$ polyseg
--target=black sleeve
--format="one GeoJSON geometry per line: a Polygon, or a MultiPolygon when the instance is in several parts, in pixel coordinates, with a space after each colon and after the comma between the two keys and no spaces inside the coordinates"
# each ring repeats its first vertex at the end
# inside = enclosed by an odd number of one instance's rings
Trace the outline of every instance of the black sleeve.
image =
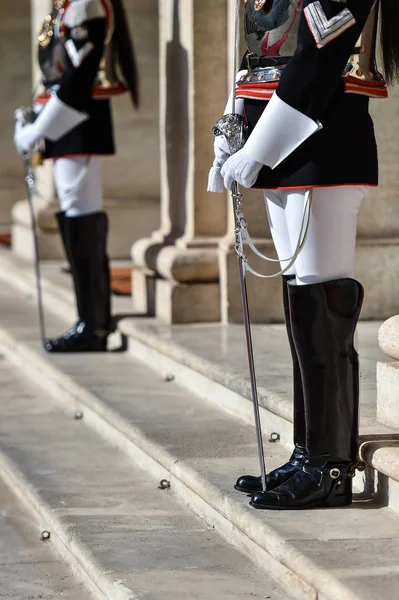
{"type": "Polygon", "coordinates": [[[284,70],[277,89],[277,96],[289,105],[315,121],[321,120],[324,113],[342,83],[342,75],[349,57],[352,54],[373,5],[373,0],[315,0],[305,0],[298,31],[298,41],[296,51],[284,70]]]}
{"type": "Polygon", "coordinates": [[[244,56],[242,58],[239,70],[240,71],[249,69],[248,68],[247,60],[248,52],[245,52],[244,56]]]}
{"type": "Polygon", "coordinates": [[[63,102],[81,112],[85,112],[92,97],[92,89],[103,54],[106,32],[106,23],[105,18],[95,18],[81,22],[73,27],[66,29],[65,44],[67,59],[67,66],[61,80],[57,95],[63,102]]]}

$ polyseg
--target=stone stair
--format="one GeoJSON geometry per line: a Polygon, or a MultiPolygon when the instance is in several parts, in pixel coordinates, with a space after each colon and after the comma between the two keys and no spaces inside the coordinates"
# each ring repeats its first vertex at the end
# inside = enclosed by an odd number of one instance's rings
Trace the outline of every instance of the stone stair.
{"type": "Polygon", "coordinates": [[[76,575],[83,581],[96,598],[115,600],[196,598],[214,600],[227,597],[237,600],[245,596],[283,600],[287,595],[281,588],[219,536],[210,525],[198,518],[167,489],[158,489],[159,481],[141,468],[122,451],[107,442],[80,419],[70,418],[58,405],[55,395],[26,378],[25,370],[10,363],[6,358],[0,366],[0,385],[7,390],[2,399],[0,474],[36,522],[50,534],[50,542],[76,575]]]}
{"type": "Polygon", "coordinates": [[[5,484],[0,482],[0,505],[1,509],[0,524],[0,597],[9,600],[52,600],[60,597],[64,600],[87,600],[92,597],[85,588],[80,580],[73,576],[68,568],[55,552],[51,543],[40,541],[40,530],[17,500],[5,484]]]}
{"type": "MultiPolygon", "coordinates": [[[[376,423],[371,400],[373,392],[369,370],[373,360],[371,351],[366,361],[363,388],[365,418],[362,427],[365,443],[366,472],[357,481],[360,492],[352,508],[277,513],[250,510],[245,497],[231,489],[237,474],[257,471],[256,452],[244,363],[239,362],[235,372],[226,359],[238,352],[239,329],[230,335],[221,329],[219,343],[224,350],[216,349],[209,328],[199,325],[176,331],[145,319],[122,319],[119,328],[127,340],[128,353],[113,352],[103,355],[50,356],[43,353],[38,342],[32,278],[26,266],[4,253],[0,257],[0,278],[3,282],[0,300],[0,348],[8,360],[57,404],[58,419],[90,439],[95,436],[99,456],[116,451],[127,472],[126,481],[133,482],[140,467],[152,483],[165,479],[171,487],[166,496],[189,508],[230,545],[242,551],[242,564],[251,560],[269,585],[271,575],[279,582],[273,597],[297,598],[310,600],[369,600],[398,598],[399,574],[395,562],[399,544],[399,520],[396,512],[399,476],[396,443],[398,432],[376,423]],[[197,338],[196,353],[190,340],[197,338]]],[[[262,415],[266,434],[277,431],[282,439],[278,444],[265,441],[269,469],[285,460],[291,429],[286,367],[275,355],[284,337],[278,325],[256,329],[257,345],[267,337],[271,347],[267,363],[273,373],[273,389],[261,380],[262,415]]],[[[49,270],[46,291],[47,319],[49,330],[59,332],[71,317],[71,295],[49,270]]],[[[31,469],[17,463],[17,471],[9,467],[7,450],[2,442],[1,447],[6,456],[1,468],[2,476],[16,486],[11,474],[16,472],[22,490],[31,486],[31,469]]],[[[93,489],[92,495],[100,514],[106,497],[93,489]]],[[[83,449],[71,445],[61,456],[78,458],[83,449]]],[[[361,324],[361,340],[372,336],[374,324],[361,324]]],[[[56,508],[38,491],[43,503],[54,513],[56,508]]],[[[80,478],[71,475],[68,480],[69,492],[80,478]]],[[[92,539],[89,534],[82,542],[90,553],[92,539]]],[[[118,553],[110,538],[108,551],[115,557],[118,553]]],[[[49,481],[58,480],[55,466],[49,474],[49,481]]],[[[94,519],[82,519],[82,528],[93,524],[94,519]]],[[[117,600],[107,587],[103,597],[117,600]]],[[[50,450],[56,466],[60,454],[50,450]]],[[[125,492],[122,484],[117,490],[117,497],[125,492]]],[[[24,448],[25,434],[17,443],[24,448]]],[[[101,461],[108,473],[108,464],[103,457],[101,461]]],[[[46,447],[46,436],[42,437],[44,451],[46,447]]],[[[216,574],[221,567],[215,562],[216,574]]],[[[25,447],[25,456],[32,454],[25,447]]],[[[130,537],[123,535],[124,544],[130,537]]]]}
{"type": "MultiPolygon", "coordinates": [[[[120,330],[128,339],[127,347],[130,354],[151,367],[155,365],[165,373],[170,373],[178,384],[248,424],[253,426],[253,412],[250,385],[247,374],[244,333],[241,326],[230,326],[228,332],[221,326],[218,332],[215,327],[181,326],[170,327],[157,323],[146,322],[141,319],[125,319],[120,322],[120,330]],[[198,352],[192,352],[195,346],[198,352]]],[[[359,325],[359,336],[361,359],[361,408],[360,425],[361,457],[367,466],[364,473],[357,472],[354,483],[357,490],[371,495],[380,503],[399,510],[399,430],[377,421],[376,390],[376,361],[380,373],[391,363],[382,362],[387,357],[375,347],[380,324],[376,322],[366,322],[359,325]]],[[[289,363],[289,352],[284,326],[280,325],[253,326],[253,337],[258,375],[262,427],[266,440],[273,433],[277,433],[281,444],[291,449],[292,431],[291,367],[289,363]]]]}

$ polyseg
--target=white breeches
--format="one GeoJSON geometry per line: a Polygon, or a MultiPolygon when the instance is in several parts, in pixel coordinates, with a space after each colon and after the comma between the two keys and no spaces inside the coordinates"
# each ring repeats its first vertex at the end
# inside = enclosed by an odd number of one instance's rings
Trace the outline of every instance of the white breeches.
{"type": "MultiPolygon", "coordinates": [[[[356,239],[357,217],[361,202],[369,188],[365,186],[340,186],[340,187],[314,188],[308,235],[305,244],[294,265],[286,274],[295,274],[298,285],[309,284],[347,277],[354,278],[355,245],[356,239]]],[[[294,253],[297,246],[303,215],[306,190],[264,190],[265,202],[272,235],[279,260],[290,258],[294,253]]],[[[288,262],[281,262],[281,268],[287,266],[288,262]]]]}
{"type": "Polygon", "coordinates": [[[102,158],[98,156],[81,156],[72,158],[60,158],[55,160],[53,170],[55,186],[60,204],[61,209],[69,217],[76,217],[101,211],[103,203],[102,182],[101,169],[102,171],[102,158]]]}

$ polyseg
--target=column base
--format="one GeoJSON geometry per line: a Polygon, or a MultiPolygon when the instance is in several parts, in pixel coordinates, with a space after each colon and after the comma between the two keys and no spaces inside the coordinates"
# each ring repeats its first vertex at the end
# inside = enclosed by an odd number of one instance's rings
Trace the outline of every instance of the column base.
{"type": "Polygon", "coordinates": [[[377,421],[384,425],[395,429],[399,429],[399,405],[398,401],[399,393],[399,361],[393,361],[389,362],[377,362],[377,421]]]}
{"type": "Polygon", "coordinates": [[[144,314],[148,316],[155,316],[156,281],[157,277],[155,273],[149,269],[135,266],[132,272],[132,301],[134,313],[144,314]]]}
{"type": "Polygon", "coordinates": [[[155,314],[160,320],[169,324],[184,324],[200,322],[220,322],[220,292],[218,283],[180,283],[161,279],[157,279],[155,284],[156,294],[156,306],[155,314]]]}
{"type": "MultiPolygon", "coordinates": [[[[58,225],[55,217],[56,205],[50,205],[35,198],[35,202],[37,226],[37,234],[40,260],[61,260],[65,258],[64,251],[58,231],[58,225]]],[[[35,257],[34,248],[34,242],[29,205],[27,200],[22,200],[15,204],[12,211],[12,251],[19,257],[29,262],[34,262],[35,257]]]]}
{"type": "MultiPolygon", "coordinates": [[[[129,258],[132,241],[140,238],[155,229],[159,222],[159,199],[137,199],[128,201],[116,200],[105,200],[105,208],[110,218],[109,253],[112,259],[124,259],[129,258]]],[[[59,260],[64,258],[64,253],[60,237],[58,233],[58,227],[55,215],[59,208],[57,203],[41,206],[39,201],[35,198],[35,205],[37,209],[38,233],[39,252],[41,260],[59,260]]],[[[15,205],[12,212],[12,250],[18,256],[30,262],[34,261],[34,249],[28,200],[23,200],[15,205]]]]}
{"type": "Polygon", "coordinates": [[[220,300],[218,260],[215,241],[210,248],[208,244],[198,245],[192,240],[194,247],[190,247],[182,240],[176,240],[174,244],[170,244],[151,238],[141,239],[132,247],[132,257],[134,266],[132,278],[133,284],[133,311],[156,317],[164,322],[172,323],[213,322],[220,320],[220,300]]]}
{"type": "Polygon", "coordinates": [[[8,233],[11,231],[12,221],[12,210],[15,204],[16,200],[12,189],[7,188],[0,191],[0,233],[8,233]]]}

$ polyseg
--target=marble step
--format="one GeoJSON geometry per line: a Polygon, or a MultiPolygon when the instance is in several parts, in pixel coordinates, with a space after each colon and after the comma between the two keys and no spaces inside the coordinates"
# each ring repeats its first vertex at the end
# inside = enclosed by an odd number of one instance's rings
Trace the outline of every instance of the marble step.
{"type": "MultiPolygon", "coordinates": [[[[298,597],[293,595],[221,537],[210,524],[196,516],[170,489],[160,489],[160,480],[142,468],[86,425],[84,420],[72,418],[62,410],[46,385],[41,388],[28,379],[23,367],[17,367],[4,358],[0,363],[0,385],[2,389],[2,417],[0,423],[0,476],[24,506],[24,520],[34,520],[50,534],[50,541],[41,544],[42,558],[51,561],[47,566],[39,562],[39,536],[37,531],[35,553],[19,551],[21,559],[36,559],[35,580],[32,575],[33,565],[25,565],[25,580],[31,574],[31,587],[20,600],[63,598],[77,600],[92,597],[90,593],[83,594],[62,565],[57,571],[54,558],[49,558],[51,546],[61,555],[76,577],[82,579],[95,598],[103,600],[218,600],[225,598],[240,600],[246,597],[274,600],[284,600],[298,597]],[[43,596],[35,595],[41,584],[43,596]]],[[[0,532],[7,536],[0,539],[0,556],[7,564],[0,569],[0,582],[5,581],[5,588],[1,588],[0,597],[15,598],[12,594],[3,596],[4,589],[12,590],[12,553],[7,557],[5,545],[10,535],[0,518],[0,532]]],[[[2,505],[3,515],[10,507],[10,502],[2,505]]],[[[30,530],[22,534],[31,538],[30,530]]],[[[0,482],[0,501],[3,486],[0,482]]]]}
{"type": "MultiPolygon", "coordinates": [[[[394,598],[399,582],[399,573],[392,562],[399,547],[399,522],[396,512],[377,503],[375,498],[359,495],[351,508],[343,509],[272,513],[267,511],[253,511],[247,506],[248,498],[231,489],[235,478],[244,471],[257,472],[256,451],[252,426],[228,414],[218,406],[188,391],[165,374],[154,360],[151,368],[126,353],[111,352],[103,355],[45,355],[37,340],[37,330],[34,304],[21,297],[11,288],[3,284],[0,299],[0,314],[3,328],[0,333],[0,348],[9,360],[54,398],[68,417],[83,416],[79,423],[93,430],[158,481],[165,478],[170,484],[172,493],[270,576],[272,573],[292,596],[308,600],[373,600],[377,597],[394,598]]],[[[266,442],[269,469],[285,461],[288,454],[284,444],[266,442]]],[[[48,322],[52,330],[63,326],[63,319],[51,317],[48,322]]]]}
{"type": "Polygon", "coordinates": [[[9,600],[52,600],[57,597],[66,600],[89,600],[93,598],[82,582],[75,578],[54,547],[52,540],[46,541],[41,540],[41,533],[40,522],[36,520],[32,516],[16,498],[12,492],[4,483],[0,481],[0,597],[9,600]]]}

